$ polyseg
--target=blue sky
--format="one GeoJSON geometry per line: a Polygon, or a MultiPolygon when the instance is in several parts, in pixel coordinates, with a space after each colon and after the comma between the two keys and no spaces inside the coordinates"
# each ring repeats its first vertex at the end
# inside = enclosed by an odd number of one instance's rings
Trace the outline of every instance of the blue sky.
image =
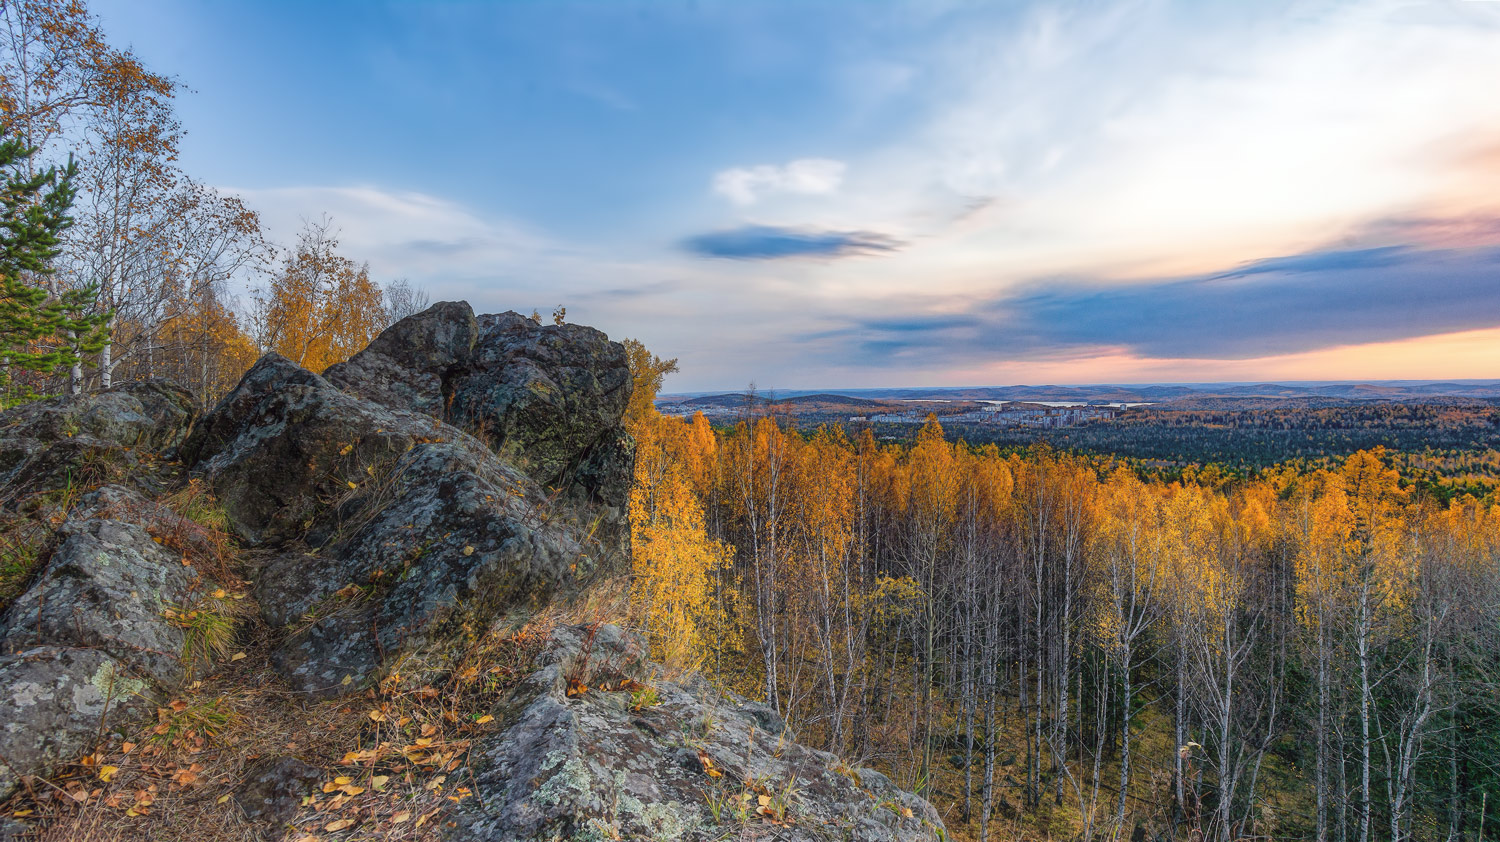
{"type": "Polygon", "coordinates": [[[568,308],[569,317],[682,359],[670,389],[1032,383],[1500,376],[1500,3],[1453,0],[1288,3],[1108,2],[628,2],[188,2],[184,0],[93,0],[110,37],[183,82],[184,168],[203,181],[244,196],[279,240],[290,242],[302,217],[332,216],[348,256],[369,261],[379,279],[407,276],[439,298],[467,298],[480,310],[568,308]]]}

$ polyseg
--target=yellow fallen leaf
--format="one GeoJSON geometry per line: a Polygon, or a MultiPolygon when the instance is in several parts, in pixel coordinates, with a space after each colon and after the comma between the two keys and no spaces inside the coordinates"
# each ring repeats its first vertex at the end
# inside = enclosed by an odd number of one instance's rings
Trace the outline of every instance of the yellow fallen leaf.
{"type": "Polygon", "coordinates": [[[771,800],[769,796],[765,795],[758,795],[758,805],[763,807],[769,805],[771,800]]]}
{"type": "Polygon", "coordinates": [[[378,792],[382,790],[389,780],[389,776],[383,775],[373,776],[371,780],[372,788],[378,792]]]}
{"type": "Polygon", "coordinates": [[[476,724],[484,724],[493,721],[494,717],[492,715],[486,714],[476,719],[476,724]]]}
{"type": "Polygon", "coordinates": [[[340,786],[346,785],[352,782],[352,778],[345,776],[340,776],[335,778],[334,783],[340,786]]]}
{"type": "Polygon", "coordinates": [[[113,775],[119,771],[119,767],[108,765],[100,766],[99,773],[100,780],[107,783],[112,779],[113,775]]]}
{"type": "Polygon", "coordinates": [[[357,484],[352,481],[347,481],[347,486],[351,489],[357,489],[357,484]]]}
{"type": "Polygon", "coordinates": [[[474,551],[474,547],[466,545],[462,551],[463,556],[468,556],[472,555],[474,551]]]}
{"type": "Polygon", "coordinates": [[[340,455],[348,455],[353,449],[353,444],[346,444],[340,451],[340,455]]]}
{"type": "Polygon", "coordinates": [[[223,599],[227,597],[227,593],[224,589],[220,588],[214,591],[211,596],[216,599],[223,599]]]}
{"type": "Polygon", "coordinates": [[[365,792],[364,788],[350,784],[346,784],[339,789],[345,796],[356,796],[365,792]]]}
{"type": "Polygon", "coordinates": [[[388,720],[388,716],[380,710],[370,710],[367,715],[372,721],[379,722],[384,722],[388,720]]]}
{"type": "Polygon", "coordinates": [[[216,801],[217,804],[221,804],[225,803],[229,800],[231,796],[227,794],[219,797],[216,801]]]}
{"type": "Polygon", "coordinates": [[[348,828],[354,826],[355,821],[351,819],[339,819],[325,826],[325,831],[332,832],[340,831],[348,828]]]}
{"type": "Polygon", "coordinates": [[[236,652],[230,659],[231,662],[236,662],[244,659],[248,656],[243,652],[236,652]]]}
{"type": "Polygon", "coordinates": [[[412,814],[408,811],[401,811],[392,816],[391,820],[392,824],[402,824],[410,820],[412,814]]]}

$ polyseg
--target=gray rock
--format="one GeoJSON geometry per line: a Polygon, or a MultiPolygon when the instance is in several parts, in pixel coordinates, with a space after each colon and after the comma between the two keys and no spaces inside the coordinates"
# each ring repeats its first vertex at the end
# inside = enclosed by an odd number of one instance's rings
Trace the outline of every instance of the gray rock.
{"type": "Polygon", "coordinates": [[[461,373],[472,358],[478,329],[474,313],[466,302],[439,302],[423,312],[407,317],[384,331],[365,349],[347,361],[330,367],[324,375],[329,381],[360,396],[389,407],[409,409],[447,421],[446,403],[452,392],[452,378],[461,373]]]}
{"type": "Polygon", "coordinates": [[[457,631],[466,620],[480,626],[518,604],[540,604],[590,562],[581,537],[566,523],[551,522],[534,483],[467,438],[450,442],[418,444],[398,460],[386,481],[360,506],[354,506],[316,557],[288,553],[270,563],[259,576],[258,597],[269,623],[299,629],[278,652],[278,664],[299,690],[334,693],[362,685],[378,664],[378,655],[406,651],[457,631]]]}
{"type": "Polygon", "coordinates": [[[109,726],[147,711],[148,683],[130,674],[129,668],[98,650],[46,646],[0,657],[0,800],[15,790],[25,776],[49,775],[55,766],[89,749],[109,726]]]}
{"type": "Polygon", "coordinates": [[[95,496],[59,530],[60,543],[30,587],[9,607],[0,626],[0,651],[12,653],[39,645],[58,645],[99,649],[121,663],[165,686],[176,685],[184,676],[183,630],[169,622],[164,613],[169,607],[188,605],[195,587],[201,585],[194,571],[155,541],[145,527],[129,519],[129,502],[143,508],[147,502],[119,488],[95,496]]]}
{"type": "Polygon", "coordinates": [[[109,479],[111,474],[130,474],[142,453],[169,453],[181,443],[198,411],[190,393],[168,380],[127,383],[106,391],[74,396],[61,396],[16,407],[0,413],[0,488],[5,488],[4,502],[14,504],[29,496],[62,489],[84,487],[109,479]]]}
{"type": "Polygon", "coordinates": [[[225,507],[233,531],[249,545],[277,543],[303,536],[320,517],[349,501],[353,491],[386,474],[397,459],[421,441],[450,441],[462,434],[427,415],[388,408],[345,393],[278,354],[264,356],[200,423],[182,447],[183,460],[198,474],[206,478],[225,507]]]}
{"type": "Polygon", "coordinates": [[[476,317],[465,302],[444,302],[395,324],[348,362],[329,368],[327,380],[351,392],[390,407],[422,411],[476,436],[546,486],[569,490],[581,501],[603,506],[613,518],[622,513],[632,475],[633,445],[620,424],[633,385],[623,347],[595,329],[577,325],[541,325],[514,312],[476,317]]]}
{"type": "Polygon", "coordinates": [[[323,771],[292,756],[262,760],[247,769],[244,780],[234,794],[235,801],[248,819],[265,826],[262,834],[269,838],[284,830],[284,825],[295,816],[304,797],[312,793],[324,777],[323,771]]]}
{"type": "Polygon", "coordinates": [[[633,711],[628,693],[593,690],[571,698],[565,693],[570,676],[593,688],[617,686],[621,679],[649,680],[643,641],[612,626],[601,626],[592,635],[585,627],[559,629],[537,672],[493,712],[506,726],[502,732],[477,742],[473,750],[475,795],[449,817],[456,825],[448,838],[470,840],[637,839],[690,842],[724,839],[744,828],[780,840],[855,840],[869,842],[942,839],[942,821],[928,802],[898,789],[879,773],[864,775],[840,764],[836,757],[797,744],[757,726],[754,718],[701,683],[685,686],[656,680],[657,705],[633,711]],[[757,812],[761,793],[786,806],[789,823],[775,827],[757,812]],[[711,798],[724,805],[717,820],[708,804],[711,798]],[[747,805],[748,816],[735,816],[735,802],[747,805]],[[723,776],[707,775],[702,756],[723,776]]]}
{"type": "Polygon", "coordinates": [[[273,660],[299,691],[338,695],[362,688],[386,659],[434,641],[467,622],[481,625],[518,603],[543,601],[592,565],[600,552],[586,543],[567,512],[552,506],[533,480],[499,458],[476,439],[430,416],[388,408],[345,392],[280,357],[267,356],[204,419],[182,450],[216,490],[236,532],[247,541],[282,549],[256,576],[258,601],[268,622],[289,632],[273,660]]]}

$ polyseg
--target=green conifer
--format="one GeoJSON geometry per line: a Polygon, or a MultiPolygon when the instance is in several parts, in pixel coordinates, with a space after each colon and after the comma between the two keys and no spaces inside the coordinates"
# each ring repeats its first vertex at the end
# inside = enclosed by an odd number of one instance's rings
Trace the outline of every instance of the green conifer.
{"type": "Polygon", "coordinates": [[[61,170],[55,167],[28,176],[25,164],[35,150],[0,127],[0,246],[0,401],[7,405],[33,396],[29,387],[16,384],[15,374],[20,370],[49,375],[65,373],[86,355],[99,351],[107,337],[108,313],[93,312],[98,287],[86,286],[53,294],[39,281],[54,271],[52,262],[61,251],[62,235],[73,223],[69,213],[76,191],[72,182],[78,168],[72,160],[61,170]]]}

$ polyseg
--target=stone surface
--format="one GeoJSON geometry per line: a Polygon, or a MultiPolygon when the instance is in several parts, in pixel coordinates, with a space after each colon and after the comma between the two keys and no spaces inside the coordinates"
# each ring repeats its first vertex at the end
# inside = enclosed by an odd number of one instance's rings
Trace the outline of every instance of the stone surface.
{"type": "Polygon", "coordinates": [[[266,356],[202,421],[182,450],[219,495],[233,528],[245,541],[279,550],[256,576],[258,601],[268,622],[288,634],[273,659],[297,690],[334,695],[361,689],[386,659],[423,645],[465,622],[481,624],[517,603],[542,601],[593,563],[598,545],[588,547],[567,512],[553,505],[536,483],[470,436],[430,416],[386,407],[349,393],[277,356],[266,356]]]}
{"type": "Polygon", "coordinates": [[[702,681],[681,685],[656,680],[657,703],[635,711],[630,693],[603,691],[624,679],[651,682],[642,641],[609,625],[591,634],[583,626],[559,629],[539,671],[494,712],[508,727],[476,744],[473,785],[476,796],[454,812],[451,839],[500,841],[641,839],[690,842],[736,838],[878,842],[940,840],[944,827],[929,803],[897,788],[877,771],[844,767],[833,755],[809,749],[759,727],[759,710],[718,694],[702,681]],[[769,795],[772,806],[787,804],[786,822],[774,825],[760,810],[760,795],[769,795]],[[594,689],[571,697],[566,694],[570,677],[594,689]],[[724,804],[717,819],[709,806],[710,798],[724,804]],[[723,775],[711,778],[703,758],[723,775]],[[745,815],[736,815],[735,803],[746,805],[745,815]]]}
{"type": "Polygon", "coordinates": [[[292,756],[262,760],[248,768],[243,781],[233,797],[248,820],[263,826],[263,837],[276,839],[285,829],[285,825],[297,812],[303,798],[312,793],[325,777],[323,771],[292,756]]]}
{"type": "Polygon", "coordinates": [[[533,482],[469,439],[418,444],[396,461],[387,478],[353,501],[315,537],[328,539],[315,555],[289,551],[268,564],[258,576],[258,598],[268,623],[294,631],[277,652],[276,662],[298,690],[332,694],[360,688],[375,670],[382,653],[388,657],[433,642],[468,622],[478,628],[518,604],[540,605],[593,561],[583,539],[570,524],[548,520],[550,514],[533,482]]]}
{"type": "Polygon", "coordinates": [[[631,480],[633,448],[620,422],[631,393],[632,381],[624,348],[593,328],[577,325],[541,325],[515,312],[476,316],[465,302],[443,302],[390,327],[363,352],[326,372],[329,381],[350,392],[391,407],[423,411],[472,434],[546,486],[569,490],[585,501],[621,510],[631,480]]]}
{"type": "Polygon", "coordinates": [[[198,425],[182,447],[183,461],[209,482],[226,510],[232,530],[249,545],[272,544],[301,537],[325,514],[389,467],[418,442],[450,440],[463,434],[426,415],[389,408],[348,394],[281,356],[270,354],[262,358],[198,425]]]}
{"type": "Polygon", "coordinates": [[[135,717],[150,707],[143,695],[149,689],[144,681],[132,677],[126,667],[98,650],[43,646],[0,657],[0,799],[17,789],[24,776],[47,775],[57,765],[91,748],[102,732],[115,723],[135,717]]]}
{"type": "Polygon", "coordinates": [[[185,437],[198,411],[190,393],[170,381],[157,380],[125,384],[103,392],[74,396],[61,396],[9,409],[0,415],[0,502],[14,505],[32,495],[63,489],[85,487],[108,478],[109,474],[130,472],[142,453],[170,453],[185,437]]]}
{"type": "Polygon", "coordinates": [[[473,310],[465,302],[439,302],[426,310],[401,320],[383,332],[364,350],[345,362],[330,367],[324,376],[331,382],[362,397],[390,407],[409,409],[447,421],[447,402],[452,394],[452,379],[462,375],[471,359],[479,328],[473,310]]]}
{"type": "MultiPolygon", "coordinates": [[[[45,644],[99,649],[119,662],[165,686],[173,686],[184,677],[183,632],[163,615],[169,607],[189,605],[195,588],[201,586],[194,571],[153,539],[150,533],[120,506],[135,495],[122,489],[113,489],[108,495],[96,495],[59,530],[60,542],[46,565],[24,593],[9,608],[0,623],[0,652],[10,653],[45,644]],[[108,508],[100,501],[113,499],[115,508],[108,508]]],[[[136,498],[136,503],[143,508],[146,501],[136,498]]]]}

